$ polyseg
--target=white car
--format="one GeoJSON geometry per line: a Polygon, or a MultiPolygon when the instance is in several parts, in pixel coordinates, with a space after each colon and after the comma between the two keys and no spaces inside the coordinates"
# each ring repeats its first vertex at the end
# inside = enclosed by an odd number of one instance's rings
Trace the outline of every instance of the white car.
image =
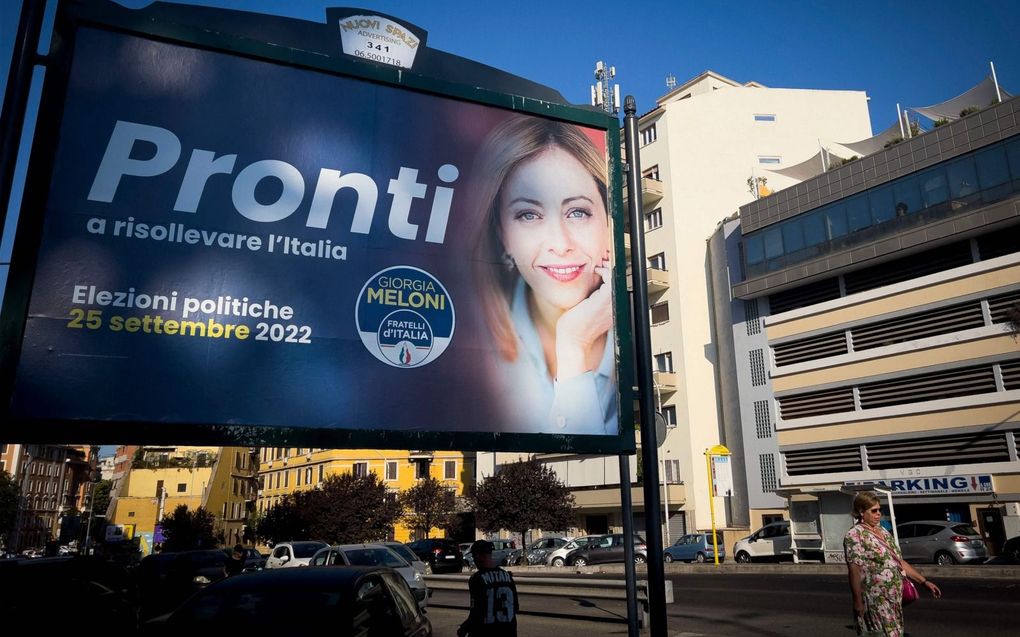
{"type": "Polygon", "coordinates": [[[766,525],[754,533],[736,542],[733,549],[734,559],[739,563],[749,563],[756,560],[776,560],[792,554],[792,546],[789,521],[783,520],[766,525]]]}
{"type": "Polygon", "coordinates": [[[318,541],[296,541],[276,544],[265,564],[266,569],[307,566],[315,552],[329,545],[318,541]]]}
{"type": "Polygon", "coordinates": [[[420,571],[414,568],[411,564],[392,549],[381,544],[349,544],[346,545],[327,546],[317,551],[310,561],[310,566],[385,566],[397,571],[406,581],[420,608],[426,607],[428,592],[424,579],[424,570],[420,571]]]}
{"type": "Polygon", "coordinates": [[[423,576],[427,574],[427,564],[420,559],[407,545],[399,542],[391,541],[383,541],[377,543],[392,550],[403,558],[418,572],[422,574],[423,576]]]}
{"type": "Polygon", "coordinates": [[[588,535],[572,539],[562,546],[548,553],[545,559],[545,564],[549,566],[564,566],[566,555],[576,549],[581,548],[587,545],[589,540],[602,537],[601,535],[588,535]]]}

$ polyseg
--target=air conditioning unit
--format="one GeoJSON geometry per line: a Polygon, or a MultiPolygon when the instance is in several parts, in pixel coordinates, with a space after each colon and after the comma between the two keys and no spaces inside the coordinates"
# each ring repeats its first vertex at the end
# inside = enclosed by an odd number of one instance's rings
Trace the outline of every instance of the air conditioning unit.
{"type": "Polygon", "coordinates": [[[1011,517],[1020,517],[1020,502],[1010,502],[1004,504],[1002,508],[1004,516],[1011,517]]]}

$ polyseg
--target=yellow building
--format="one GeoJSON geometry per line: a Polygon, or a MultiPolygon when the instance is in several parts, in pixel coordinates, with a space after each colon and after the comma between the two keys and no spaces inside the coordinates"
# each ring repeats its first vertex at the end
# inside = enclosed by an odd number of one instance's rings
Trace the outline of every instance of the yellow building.
{"type": "Polygon", "coordinates": [[[116,497],[111,505],[108,526],[121,530],[125,538],[139,538],[139,549],[146,554],[152,551],[154,527],[165,515],[169,515],[180,505],[186,505],[191,511],[203,505],[204,496],[213,474],[213,465],[220,451],[219,447],[162,447],[149,446],[141,448],[132,463],[131,469],[122,479],[116,497]]]}
{"type": "MultiPolygon", "coordinates": [[[[313,488],[324,480],[326,476],[348,472],[364,476],[371,472],[376,473],[390,492],[397,494],[411,488],[420,479],[430,476],[440,481],[454,491],[459,499],[474,486],[475,466],[475,455],[454,451],[356,450],[336,450],[301,448],[262,448],[260,456],[259,485],[257,508],[263,514],[285,495],[300,490],[313,488]]],[[[412,530],[398,523],[393,530],[393,539],[403,542],[412,540],[412,530]]],[[[429,537],[441,537],[446,533],[441,529],[432,529],[429,537]]]]}
{"type": "Polygon", "coordinates": [[[240,543],[252,544],[254,538],[250,535],[245,539],[249,514],[254,512],[257,490],[257,478],[259,466],[259,449],[244,447],[224,447],[220,452],[212,471],[212,475],[203,500],[203,507],[214,516],[214,532],[225,547],[240,543]]]}

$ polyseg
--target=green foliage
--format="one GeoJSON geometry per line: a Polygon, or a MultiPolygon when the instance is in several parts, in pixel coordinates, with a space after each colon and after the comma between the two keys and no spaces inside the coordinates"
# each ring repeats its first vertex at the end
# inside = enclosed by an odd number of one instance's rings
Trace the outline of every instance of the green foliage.
{"type": "Polygon", "coordinates": [[[170,516],[164,517],[161,524],[165,538],[162,549],[166,552],[214,548],[216,544],[214,532],[214,519],[213,515],[201,507],[191,512],[187,506],[182,504],[177,507],[170,516]]]}
{"type": "Polygon", "coordinates": [[[283,497],[277,505],[267,511],[258,522],[256,533],[262,540],[273,543],[291,540],[315,539],[332,543],[354,543],[378,540],[387,536],[402,511],[398,501],[388,493],[376,474],[372,473],[365,476],[355,476],[350,473],[328,476],[316,489],[296,492],[283,497]]]}
{"type": "Polygon", "coordinates": [[[936,128],[940,127],[949,123],[949,120],[945,118],[941,118],[939,119],[934,121],[934,127],[936,128]]]}
{"type": "Polygon", "coordinates": [[[898,136],[891,139],[883,145],[883,148],[889,148],[895,145],[902,143],[904,141],[904,137],[898,136]]]}
{"type": "Polygon", "coordinates": [[[960,116],[961,118],[977,112],[980,110],[977,106],[969,106],[960,111],[960,116]]]}
{"type": "Polygon", "coordinates": [[[102,480],[96,484],[92,506],[92,516],[105,515],[110,503],[112,496],[112,490],[113,484],[112,480],[102,480]]]}
{"type": "Polygon", "coordinates": [[[453,491],[443,486],[441,482],[434,477],[430,476],[421,480],[413,487],[404,492],[399,498],[399,502],[403,511],[401,516],[405,524],[416,531],[415,537],[427,537],[431,528],[446,528],[452,525],[457,515],[456,506],[456,498],[453,491]]]}
{"type": "Polygon", "coordinates": [[[5,536],[14,529],[16,521],[19,497],[19,490],[17,482],[5,471],[0,471],[0,537],[5,536]]]}
{"type": "Polygon", "coordinates": [[[547,530],[562,529],[572,526],[574,519],[574,497],[551,469],[533,460],[518,462],[503,466],[499,473],[482,481],[478,486],[473,501],[477,526],[486,532],[491,533],[506,529],[520,532],[523,540],[528,530],[538,528],[547,530]]]}

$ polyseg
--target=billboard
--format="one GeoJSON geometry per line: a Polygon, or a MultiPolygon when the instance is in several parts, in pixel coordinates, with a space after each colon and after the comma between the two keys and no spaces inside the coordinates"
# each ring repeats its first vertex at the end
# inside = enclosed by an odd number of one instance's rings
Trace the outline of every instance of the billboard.
{"type": "Polygon", "coordinates": [[[8,421],[37,429],[37,423],[59,423],[54,437],[83,436],[93,440],[297,443],[320,447],[362,446],[431,448],[608,451],[633,449],[630,398],[629,343],[616,157],[608,150],[618,142],[610,124],[578,109],[506,108],[506,97],[450,89],[346,62],[340,72],[161,38],[92,22],[73,23],[63,84],[44,95],[44,114],[52,117],[51,162],[33,161],[31,177],[39,193],[26,199],[11,276],[31,291],[4,303],[4,321],[24,326],[8,343],[8,421]]]}

